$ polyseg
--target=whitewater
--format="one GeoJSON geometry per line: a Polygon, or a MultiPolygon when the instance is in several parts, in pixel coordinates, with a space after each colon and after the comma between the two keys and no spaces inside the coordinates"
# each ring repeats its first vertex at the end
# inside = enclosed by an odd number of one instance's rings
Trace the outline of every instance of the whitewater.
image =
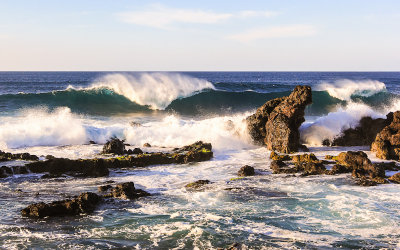
{"type": "MultiPolygon", "coordinates": [[[[368,147],[323,147],[322,140],[335,138],[345,129],[355,127],[362,117],[384,118],[388,112],[400,110],[400,73],[302,72],[54,72],[27,72],[20,76],[17,72],[0,72],[0,150],[14,153],[27,152],[37,155],[42,159],[47,155],[73,159],[98,157],[104,143],[111,137],[117,137],[129,144],[128,149],[139,147],[149,152],[166,151],[201,140],[213,144],[214,158],[210,161],[192,164],[159,166],[112,171],[109,177],[78,179],[80,178],[41,179],[39,174],[17,175],[0,180],[0,241],[4,249],[45,247],[50,248],[143,248],[208,249],[228,246],[237,241],[250,248],[400,248],[400,185],[391,184],[368,187],[356,186],[349,175],[296,177],[288,178],[284,175],[271,175],[269,150],[253,143],[247,131],[245,118],[255,112],[256,108],[271,99],[288,95],[295,85],[306,84],[313,88],[313,104],[306,109],[306,120],[300,128],[301,139],[320,160],[327,154],[335,155],[345,150],[364,150],[372,161],[379,161],[368,147]],[[30,203],[41,201],[47,202],[89,191],[96,192],[98,186],[108,181],[122,182],[133,181],[136,187],[150,192],[153,196],[136,201],[120,201],[115,204],[103,204],[93,214],[70,219],[27,219],[20,216],[19,210],[30,203]],[[197,193],[188,192],[184,187],[187,183],[204,178],[212,182],[209,189],[197,193]],[[246,164],[256,168],[257,176],[237,179],[237,170],[246,164]],[[144,143],[152,144],[152,148],[143,148],[144,143]],[[231,189],[241,187],[241,191],[231,189]]],[[[6,166],[24,165],[24,161],[13,161],[2,164],[6,166]]]]}

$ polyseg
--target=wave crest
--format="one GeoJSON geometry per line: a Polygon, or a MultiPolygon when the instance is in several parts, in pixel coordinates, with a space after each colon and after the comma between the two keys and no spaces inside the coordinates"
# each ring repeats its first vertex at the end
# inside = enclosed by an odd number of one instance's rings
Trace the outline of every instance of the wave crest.
{"type": "Polygon", "coordinates": [[[321,91],[326,91],[333,97],[346,101],[350,101],[352,96],[360,96],[367,97],[371,96],[380,92],[386,91],[386,87],[384,83],[379,81],[373,80],[362,80],[358,81],[343,79],[344,80],[339,80],[332,82],[323,82],[316,86],[314,90],[321,91]]]}
{"type": "Polygon", "coordinates": [[[205,89],[215,89],[214,85],[210,82],[203,79],[200,79],[177,73],[142,73],[133,75],[127,74],[116,73],[114,74],[109,74],[102,77],[92,84],[89,88],[107,88],[112,90],[116,93],[124,96],[131,101],[141,105],[145,105],[149,106],[153,109],[164,109],[173,101],[178,98],[187,97],[192,95],[195,93],[205,89]]]}

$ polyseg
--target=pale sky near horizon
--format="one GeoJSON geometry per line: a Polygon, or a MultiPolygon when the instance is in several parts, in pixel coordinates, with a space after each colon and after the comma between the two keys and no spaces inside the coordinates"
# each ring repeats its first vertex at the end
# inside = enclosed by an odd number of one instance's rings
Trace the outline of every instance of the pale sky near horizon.
{"type": "Polygon", "coordinates": [[[316,71],[400,71],[400,0],[306,0],[266,1],[256,0],[238,1],[232,0],[220,1],[214,0],[192,1],[80,0],[59,1],[49,0],[0,0],[0,71],[23,70],[134,71],[316,71]]]}

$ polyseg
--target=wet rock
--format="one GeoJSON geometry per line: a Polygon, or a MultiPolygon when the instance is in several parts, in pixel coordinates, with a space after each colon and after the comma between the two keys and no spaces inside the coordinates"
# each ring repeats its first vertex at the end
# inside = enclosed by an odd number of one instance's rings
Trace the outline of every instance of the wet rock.
{"type": "Polygon", "coordinates": [[[326,172],[326,168],[323,164],[322,162],[299,162],[297,166],[297,168],[301,170],[303,172],[302,174],[303,176],[312,175],[318,175],[325,174],[326,172]]]}
{"type": "Polygon", "coordinates": [[[313,153],[309,154],[295,155],[291,157],[293,162],[297,163],[302,162],[320,162],[316,156],[313,153]]]}
{"type": "Polygon", "coordinates": [[[150,147],[152,146],[148,143],[144,143],[143,146],[144,147],[150,147]]]}
{"type": "Polygon", "coordinates": [[[130,149],[126,151],[126,154],[130,155],[135,154],[143,154],[143,151],[139,148],[135,148],[132,150],[130,149]]]}
{"type": "Polygon", "coordinates": [[[59,178],[63,177],[63,178],[67,177],[65,175],[57,174],[44,174],[42,177],[41,175],[41,179],[48,179],[59,178]]]}
{"type": "Polygon", "coordinates": [[[278,154],[274,151],[272,151],[270,155],[270,159],[274,160],[275,161],[288,161],[292,159],[289,155],[283,154],[282,155],[278,154]]]}
{"type": "Polygon", "coordinates": [[[339,137],[337,137],[331,142],[331,146],[358,146],[371,145],[374,140],[379,132],[385,127],[390,124],[391,120],[391,115],[388,115],[388,119],[377,118],[379,119],[373,119],[370,117],[365,117],[361,118],[357,127],[344,130],[339,137]]]}
{"type": "Polygon", "coordinates": [[[104,146],[102,152],[104,154],[113,154],[120,155],[124,154],[125,150],[125,148],[124,141],[117,138],[111,138],[104,146]]]}
{"type": "Polygon", "coordinates": [[[130,125],[133,127],[140,127],[143,125],[141,123],[132,121],[131,123],[130,121],[130,125]]]}
{"type": "Polygon", "coordinates": [[[110,185],[101,185],[103,186],[99,186],[98,189],[99,192],[104,192],[112,188],[112,186],[110,185]]]}
{"type": "Polygon", "coordinates": [[[289,174],[298,172],[298,170],[294,168],[290,168],[287,164],[280,160],[273,160],[271,163],[270,167],[272,171],[273,174],[279,174],[284,173],[289,174]]]}
{"type": "Polygon", "coordinates": [[[400,173],[397,173],[395,174],[390,177],[389,176],[389,181],[399,184],[400,184],[400,173]]]}
{"type": "Polygon", "coordinates": [[[205,143],[201,141],[199,141],[190,145],[175,149],[174,150],[175,154],[172,155],[172,157],[176,163],[182,163],[197,162],[210,160],[213,157],[212,146],[210,143],[205,143]]]}
{"type": "Polygon", "coordinates": [[[371,147],[371,151],[376,152],[376,157],[383,159],[387,159],[400,160],[400,111],[396,111],[395,113],[391,113],[387,115],[387,120],[391,120],[390,124],[382,129],[382,131],[378,133],[371,147]]]}
{"type": "Polygon", "coordinates": [[[41,218],[45,217],[66,216],[71,216],[78,215],[82,213],[90,213],[94,211],[97,205],[100,201],[101,197],[94,193],[88,192],[80,194],[77,198],[72,199],[62,200],[49,203],[38,203],[32,204],[22,210],[21,213],[24,216],[41,218]]]}
{"type": "Polygon", "coordinates": [[[255,175],[255,172],[253,167],[246,165],[242,167],[241,167],[239,171],[238,172],[238,176],[251,176],[255,175]]]}
{"type": "Polygon", "coordinates": [[[287,97],[279,98],[269,101],[257,110],[255,114],[246,118],[248,129],[251,136],[255,142],[266,145],[269,150],[274,150],[283,153],[289,153],[298,151],[300,145],[300,139],[299,126],[305,121],[304,116],[304,110],[307,105],[312,103],[312,98],[311,87],[307,86],[296,86],[292,93],[287,97]]]}
{"type": "Polygon", "coordinates": [[[91,140],[90,139],[89,144],[97,144],[95,141],[91,140]]]}
{"type": "Polygon", "coordinates": [[[6,152],[0,150],[0,161],[20,160],[31,161],[36,161],[40,159],[35,155],[32,155],[28,153],[20,153],[14,154],[6,152]]]}
{"type": "Polygon", "coordinates": [[[111,193],[110,194],[105,196],[106,197],[112,197],[116,198],[129,200],[147,196],[151,196],[150,195],[149,193],[145,191],[140,189],[136,189],[133,182],[125,182],[127,183],[123,183],[116,185],[116,187],[111,189],[111,193]]]}
{"type": "Polygon", "coordinates": [[[205,189],[205,187],[204,186],[211,183],[209,180],[200,180],[193,182],[186,185],[185,186],[186,190],[191,191],[201,191],[205,189]]]}
{"type": "Polygon", "coordinates": [[[0,178],[5,178],[10,176],[13,175],[13,170],[11,168],[4,166],[3,165],[0,169],[0,178]]]}
{"type": "Polygon", "coordinates": [[[25,165],[31,172],[36,173],[43,173],[47,172],[52,175],[59,175],[66,174],[74,176],[89,177],[97,177],[108,176],[109,173],[107,161],[104,159],[96,159],[76,160],[72,160],[64,158],[56,158],[45,161],[41,161],[30,163],[25,165]]]}
{"type": "Polygon", "coordinates": [[[332,168],[327,174],[333,175],[337,174],[350,173],[351,171],[352,170],[344,166],[337,164],[332,167],[332,168]]]}
{"type": "Polygon", "coordinates": [[[47,155],[46,154],[45,159],[48,159],[46,160],[57,158],[52,155],[47,155]]]}

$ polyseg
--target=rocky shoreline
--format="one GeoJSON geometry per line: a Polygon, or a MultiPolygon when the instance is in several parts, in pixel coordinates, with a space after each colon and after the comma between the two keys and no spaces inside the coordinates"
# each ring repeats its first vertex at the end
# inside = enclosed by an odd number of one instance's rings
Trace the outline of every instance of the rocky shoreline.
{"type": "MultiPolygon", "coordinates": [[[[312,103],[312,94],[310,86],[297,86],[289,96],[274,99],[267,102],[257,110],[255,114],[247,117],[246,121],[249,134],[256,144],[264,145],[271,152],[270,157],[271,161],[270,168],[272,174],[285,174],[289,177],[303,177],[311,175],[324,175],[351,174],[357,184],[363,186],[372,186],[380,184],[395,183],[400,184],[400,172],[388,177],[385,171],[400,171],[396,161],[400,160],[400,111],[388,114],[386,119],[373,119],[369,117],[363,117],[357,127],[345,130],[337,137],[330,141],[324,139],[324,146],[370,146],[378,158],[395,161],[373,163],[363,151],[352,151],[342,152],[336,156],[325,155],[325,159],[320,160],[313,153],[295,154],[300,151],[309,151],[301,142],[299,129],[304,120],[306,106],[312,103]]],[[[25,165],[12,167],[4,166],[0,167],[0,178],[6,178],[16,174],[25,174],[32,173],[43,174],[41,178],[56,178],[64,176],[70,176],[76,178],[101,177],[109,176],[110,169],[135,168],[154,165],[175,164],[184,164],[211,160],[213,156],[212,145],[201,141],[167,152],[144,152],[139,148],[126,150],[124,141],[117,138],[111,138],[104,146],[100,158],[75,160],[50,156],[46,156],[46,160],[39,160],[38,156],[27,154],[13,154],[0,151],[0,162],[16,160],[28,161],[25,165]]],[[[85,192],[72,199],[61,200],[48,203],[33,203],[20,211],[23,216],[39,218],[57,216],[71,216],[90,213],[94,211],[98,205],[106,199],[134,199],[151,195],[144,190],[136,189],[133,182],[118,184],[114,187],[107,185],[98,187],[100,194],[85,192]]],[[[205,191],[211,182],[203,179],[187,184],[184,188],[189,192],[205,191]]],[[[246,165],[238,170],[238,179],[257,175],[257,171],[251,166],[246,165]]],[[[143,147],[152,147],[147,142],[143,147]]]]}

